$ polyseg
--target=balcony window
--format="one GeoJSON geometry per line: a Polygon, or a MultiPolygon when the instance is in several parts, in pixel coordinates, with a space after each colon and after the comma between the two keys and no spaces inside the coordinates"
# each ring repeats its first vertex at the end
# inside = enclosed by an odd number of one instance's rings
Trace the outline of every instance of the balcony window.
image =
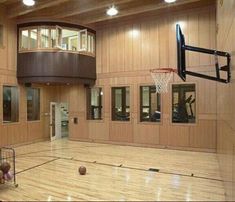
{"type": "Polygon", "coordinates": [[[43,48],[49,48],[49,29],[47,28],[41,28],[40,33],[40,37],[41,41],[40,42],[41,48],[45,49],[43,48]]]}
{"type": "Polygon", "coordinates": [[[36,49],[38,46],[37,41],[38,43],[37,37],[38,39],[38,34],[37,29],[31,29],[30,32],[30,38],[29,36],[30,40],[30,43],[29,41],[30,47],[30,49],[36,49]]]}
{"type": "Polygon", "coordinates": [[[29,47],[29,39],[28,41],[29,37],[29,30],[22,30],[21,33],[21,46],[20,46],[22,50],[27,50],[29,47]]]}
{"type": "Polygon", "coordinates": [[[63,29],[62,32],[62,49],[65,50],[74,51],[78,51],[78,31],[71,30],[67,29],[63,29]]]}
{"type": "Polygon", "coordinates": [[[34,26],[25,28],[21,28],[19,34],[19,51],[33,51],[51,50],[60,49],[64,51],[73,52],[84,54],[88,53],[94,55],[95,53],[95,36],[93,33],[87,32],[87,29],[80,30],[75,28],[65,28],[55,25],[57,26],[37,26],[39,27],[34,26]]]}

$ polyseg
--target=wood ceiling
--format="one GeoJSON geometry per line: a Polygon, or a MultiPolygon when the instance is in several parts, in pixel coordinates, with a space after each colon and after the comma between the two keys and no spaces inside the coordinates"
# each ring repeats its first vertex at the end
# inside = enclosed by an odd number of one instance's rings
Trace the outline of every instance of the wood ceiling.
{"type": "Polygon", "coordinates": [[[85,25],[90,25],[98,23],[106,22],[111,20],[143,15],[154,13],[154,14],[166,12],[170,12],[176,10],[188,8],[193,8],[201,6],[205,6],[215,4],[215,0],[178,0],[174,3],[170,4],[165,3],[164,0],[35,0],[36,2],[35,6],[31,7],[28,7],[23,4],[21,0],[0,0],[0,4],[4,5],[7,9],[7,14],[9,18],[16,19],[20,21],[29,20],[46,20],[50,19],[55,20],[62,20],[69,21],[85,25]],[[117,16],[111,17],[106,15],[106,10],[113,5],[114,5],[118,8],[119,12],[117,16]]]}

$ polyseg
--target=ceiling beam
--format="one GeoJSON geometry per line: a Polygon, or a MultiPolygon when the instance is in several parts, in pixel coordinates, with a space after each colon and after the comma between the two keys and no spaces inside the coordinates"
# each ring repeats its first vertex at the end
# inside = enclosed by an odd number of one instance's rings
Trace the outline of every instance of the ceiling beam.
{"type": "MultiPolygon", "coordinates": [[[[178,1],[172,4],[167,4],[164,2],[157,3],[153,4],[149,4],[141,6],[133,7],[127,9],[119,12],[119,14],[111,17],[106,15],[102,15],[98,16],[92,15],[89,17],[83,17],[81,20],[81,17],[77,16],[82,23],[86,25],[86,24],[90,24],[104,21],[127,16],[132,15],[139,14],[147,12],[160,10],[168,8],[170,8],[187,4],[192,3],[198,2],[201,0],[178,0],[178,1]]],[[[89,16],[88,14],[87,16],[89,16]]]]}
{"type": "Polygon", "coordinates": [[[13,18],[28,14],[39,10],[54,6],[58,5],[65,2],[67,2],[70,0],[39,0],[41,1],[37,1],[35,5],[31,7],[29,7],[25,6],[20,0],[16,6],[9,6],[8,12],[8,16],[9,18],[13,18]]]}
{"type": "Polygon", "coordinates": [[[111,6],[113,5],[117,6],[121,4],[128,3],[136,0],[111,0],[113,1],[107,0],[97,0],[97,2],[94,2],[94,0],[84,0],[87,2],[83,4],[79,7],[75,7],[77,6],[70,5],[70,8],[64,10],[55,16],[52,17],[61,18],[65,18],[73,16],[82,14],[88,12],[90,12],[101,9],[107,9],[111,6]]]}

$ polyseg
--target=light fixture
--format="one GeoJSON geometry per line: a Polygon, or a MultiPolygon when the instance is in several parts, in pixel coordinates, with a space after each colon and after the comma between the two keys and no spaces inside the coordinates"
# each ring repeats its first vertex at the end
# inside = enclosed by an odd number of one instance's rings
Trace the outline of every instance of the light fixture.
{"type": "Polygon", "coordinates": [[[177,0],[165,0],[166,3],[172,3],[176,1],[177,0]]]}
{"type": "Polygon", "coordinates": [[[23,0],[23,3],[27,6],[34,6],[35,4],[35,0],[23,0]]]}
{"type": "Polygon", "coordinates": [[[106,14],[110,16],[114,16],[118,14],[118,12],[117,8],[116,8],[113,6],[107,10],[106,14]]]}

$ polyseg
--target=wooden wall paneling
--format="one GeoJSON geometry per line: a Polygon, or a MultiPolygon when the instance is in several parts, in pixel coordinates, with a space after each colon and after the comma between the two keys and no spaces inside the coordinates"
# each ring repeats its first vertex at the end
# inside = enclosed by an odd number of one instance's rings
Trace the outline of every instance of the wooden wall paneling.
{"type": "Polygon", "coordinates": [[[96,50],[96,68],[97,74],[101,73],[102,63],[102,53],[101,55],[102,47],[102,31],[97,33],[96,34],[96,46],[95,44],[96,50]]]}
{"type": "Polygon", "coordinates": [[[124,43],[125,39],[125,28],[121,26],[118,26],[116,27],[117,31],[117,46],[116,51],[117,63],[117,67],[116,71],[124,71],[125,67],[125,41],[124,43]]]}
{"type": "Polygon", "coordinates": [[[233,42],[235,33],[235,2],[231,0],[225,1],[217,1],[217,16],[216,23],[218,24],[217,43],[217,49],[230,52],[232,55],[232,64],[231,62],[232,70],[232,82],[226,85],[217,83],[217,126],[217,151],[219,159],[221,174],[224,183],[226,195],[226,200],[234,201],[235,197],[234,176],[235,176],[234,161],[235,130],[234,124],[235,122],[234,109],[233,104],[235,100],[234,93],[235,88],[234,81],[234,71],[235,63],[234,56],[235,46],[233,42]]]}
{"type": "MultiPolygon", "coordinates": [[[[201,15],[199,17],[199,47],[210,48],[210,20],[209,22],[210,17],[210,13],[208,12],[203,12],[205,13],[201,13],[201,15]]],[[[200,64],[200,66],[209,65],[210,65],[211,61],[210,57],[211,57],[210,55],[206,54],[200,54],[199,58],[200,64]]]]}
{"type": "MultiPolygon", "coordinates": [[[[198,47],[199,45],[199,35],[197,34],[199,30],[199,17],[197,13],[191,13],[193,14],[189,14],[188,21],[188,28],[189,32],[188,39],[189,45],[198,47]]],[[[188,57],[188,66],[191,67],[199,66],[199,53],[193,52],[189,52],[188,57]]]]}
{"type": "Polygon", "coordinates": [[[117,40],[117,31],[116,27],[113,27],[109,29],[109,52],[110,50],[109,56],[110,54],[109,61],[109,72],[115,72],[118,67],[117,64],[116,49],[118,41],[117,40]]]}
{"type": "Polygon", "coordinates": [[[141,24],[139,23],[135,23],[133,24],[133,28],[134,29],[130,30],[130,34],[132,38],[133,42],[133,71],[142,69],[142,55],[141,57],[142,51],[142,39],[141,24]]]}
{"type": "Polygon", "coordinates": [[[160,61],[159,63],[160,67],[168,67],[169,63],[169,59],[168,61],[169,56],[169,52],[168,48],[169,46],[168,31],[168,23],[167,19],[161,19],[163,20],[159,21],[159,40],[160,52],[160,56],[159,54],[160,61]]]}
{"type": "Polygon", "coordinates": [[[197,126],[190,126],[189,132],[190,136],[190,143],[189,141],[190,147],[197,148],[202,148],[215,149],[216,147],[216,120],[198,120],[197,126]]]}
{"type": "Polygon", "coordinates": [[[169,54],[169,67],[172,68],[176,69],[177,67],[177,55],[176,57],[177,52],[176,49],[177,51],[176,42],[176,25],[178,22],[178,17],[174,16],[176,17],[169,18],[169,37],[168,35],[169,41],[168,45],[169,47],[168,46],[169,54]]]}
{"type": "Polygon", "coordinates": [[[124,71],[128,71],[132,70],[133,64],[133,56],[132,58],[133,50],[133,42],[131,34],[132,28],[132,24],[125,24],[124,27],[124,32],[125,36],[124,41],[124,65],[125,63],[124,69],[125,67],[124,71]]]}
{"type": "Polygon", "coordinates": [[[150,45],[152,42],[150,36],[150,23],[148,22],[143,22],[145,23],[141,23],[141,57],[142,55],[141,59],[142,65],[141,69],[144,70],[149,70],[151,68],[150,65],[150,45]]]}

